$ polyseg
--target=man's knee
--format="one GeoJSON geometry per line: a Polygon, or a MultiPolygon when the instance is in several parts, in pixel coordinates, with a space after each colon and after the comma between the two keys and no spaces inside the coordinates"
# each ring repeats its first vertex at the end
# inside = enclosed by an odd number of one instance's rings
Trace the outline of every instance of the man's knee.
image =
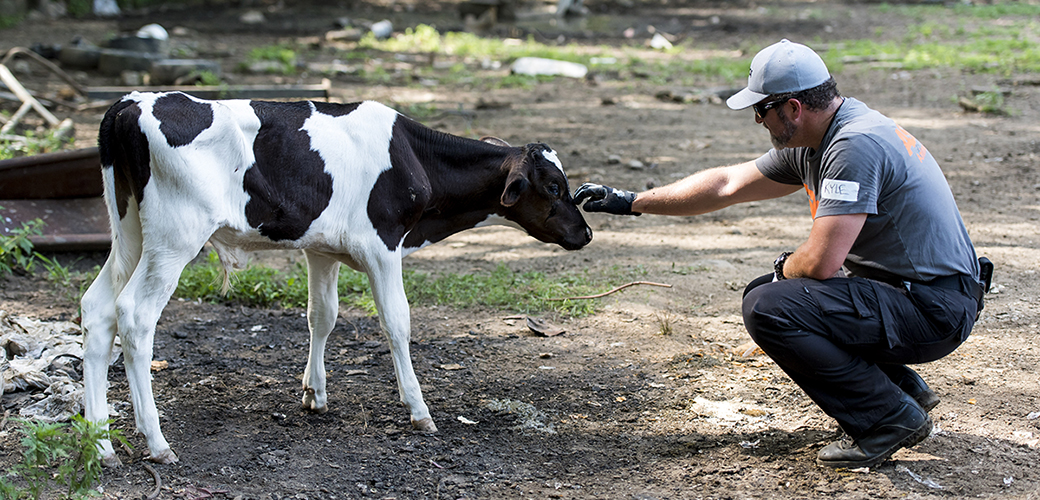
{"type": "Polygon", "coordinates": [[[762,338],[767,332],[776,330],[780,318],[773,313],[776,309],[776,303],[782,297],[772,289],[779,288],[769,282],[768,286],[762,285],[751,287],[751,284],[746,291],[742,304],[742,313],[744,324],[752,339],[761,344],[762,338]]]}

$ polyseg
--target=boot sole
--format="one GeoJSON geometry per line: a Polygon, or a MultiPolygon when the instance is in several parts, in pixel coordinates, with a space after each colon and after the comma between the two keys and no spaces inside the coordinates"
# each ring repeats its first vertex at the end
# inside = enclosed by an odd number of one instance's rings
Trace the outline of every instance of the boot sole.
{"type": "Polygon", "coordinates": [[[940,403],[940,399],[934,391],[929,390],[914,396],[914,398],[926,413],[930,412],[933,409],[940,403]]]}
{"type": "Polygon", "coordinates": [[[926,412],[926,421],[924,425],[912,433],[897,444],[886,451],[876,456],[866,460],[860,461],[823,461],[817,458],[817,465],[832,468],[852,468],[873,467],[887,460],[893,454],[900,449],[913,447],[927,438],[930,434],[933,427],[933,422],[926,412]]]}

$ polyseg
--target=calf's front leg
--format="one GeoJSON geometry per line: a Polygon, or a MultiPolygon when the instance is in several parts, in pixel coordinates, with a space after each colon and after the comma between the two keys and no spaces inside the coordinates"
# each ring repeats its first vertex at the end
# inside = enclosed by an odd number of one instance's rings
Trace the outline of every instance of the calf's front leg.
{"type": "Polygon", "coordinates": [[[311,338],[308,362],[303,377],[303,408],[323,414],[327,410],[326,373],[324,365],[324,352],[327,340],[338,316],[338,297],[337,288],[340,265],[339,261],[323,254],[305,251],[308,268],[308,308],[307,317],[311,338]]]}
{"type": "Polygon", "coordinates": [[[421,390],[410,359],[410,310],[404,290],[400,251],[376,259],[367,266],[369,279],[374,299],[379,315],[381,327],[389,343],[401,400],[410,411],[412,428],[425,432],[436,432],[437,428],[422,397],[421,390]]]}

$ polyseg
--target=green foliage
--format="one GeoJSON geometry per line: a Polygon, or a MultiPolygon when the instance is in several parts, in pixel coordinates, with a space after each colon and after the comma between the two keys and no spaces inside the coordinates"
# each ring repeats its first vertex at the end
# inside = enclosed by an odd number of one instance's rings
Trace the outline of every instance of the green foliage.
{"type": "Polygon", "coordinates": [[[92,13],[93,9],[93,0],[67,0],[67,11],[70,16],[76,18],[82,18],[92,13]]]}
{"type": "Polygon", "coordinates": [[[295,74],[296,70],[297,53],[291,46],[283,44],[274,45],[259,47],[252,49],[247,57],[247,65],[260,61],[268,61],[276,63],[277,68],[271,71],[287,75],[295,74]]]}
{"type": "Polygon", "coordinates": [[[28,156],[58,151],[72,146],[75,139],[71,137],[67,138],[56,136],[52,130],[41,137],[31,131],[26,131],[24,137],[25,141],[10,141],[0,140],[0,160],[9,159],[22,156],[28,156]]]}
{"type": "Polygon", "coordinates": [[[33,236],[38,236],[42,234],[43,221],[39,219],[23,223],[20,228],[11,229],[8,234],[0,235],[0,274],[9,275],[15,272],[32,272],[38,254],[33,251],[33,245],[29,238],[33,236]]]}
{"type": "Polygon", "coordinates": [[[209,86],[218,86],[224,83],[219,76],[214,73],[210,71],[203,71],[199,73],[199,80],[198,85],[209,86]]]}
{"type": "Polygon", "coordinates": [[[0,12],[0,29],[12,27],[17,25],[23,20],[24,16],[20,15],[8,15],[8,13],[0,12]]]}
{"type": "Polygon", "coordinates": [[[975,102],[978,104],[981,111],[989,113],[1004,114],[1004,98],[1003,93],[998,90],[983,92],[975,96],[975,102]]]}
{"type": "Polygon", "coordinates": [[[80,499],[98,495],[93,486],[102,476],[101,456],[97,446],[101,439],[111,439],[127,443],[118,430],[106,429],[101,425],[86,421],[82,416],[75,415],[71,424],[20,421],[18,430],[25,436],[21,439],[23,461],[13,466],[8,475],[25,484],[24,489],[6,479],[0,479],[0,498],[7,499],[31,498],[39,500],[52,486],[64,489],[57,498],[80,499]]]}
{"type": "Polygon", "coordinates": [[[203,264],[187,266],[183,271],[175,293],[176,297],[213,302],[228,301],[260,307],[268,307],[279,306],[288,308],[305,306],[307,301],[306,270],[299,264],[288,275],[272,268],[264,266],[253,266],[231,274],[231,287],[226,296],[221,291],[224,271],[215,252],[210,252],[203,264]]]}
{"type": "MultiPolygon", "coordinates": [[[[412,304],[431,304],[462,308],[481,306],[526,313],[543,312],[556,312],[579,316],[593,313],[597,302],[584,300],[550,300],[571,296],[588,295],[611,288],[608,282],[618,280],[618,275],[627,274],[614,269],[610,274],[595,279],[587,273],[563,273],[551,276],[536,272],[514,272],[502,264],[490,273],[432,275],[405,269],[403,276],[406,293],[412,304]]],[[[232,275],[232,287],[227,296],[221,294],[222,268],[216,253],[211,252],[202,263],[189,266],[183,271],[175,296],[183,299],[216,302],[226,301],[260,307],[303,308],[307,302],[307,278],[305,266],[300,264],[285,272],[262,266],[251,266],[232,275]]],[[[374,314],[376,310],[369,286],[367,275],[343,267],[338,278],[337,289],[342,302],[374,314]]]]}

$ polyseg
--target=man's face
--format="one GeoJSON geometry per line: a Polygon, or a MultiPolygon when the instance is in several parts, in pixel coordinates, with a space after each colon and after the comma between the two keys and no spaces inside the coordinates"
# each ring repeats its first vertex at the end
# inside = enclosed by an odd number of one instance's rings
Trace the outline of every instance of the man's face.
{"type": "Polygon", "coordinates": [[[787,117],[783,106],[774,108],[775,115],[775,119],[768,121],[768,115],[762,118],[763,123],[770,132],[771,141],[774,147],[778,150],[786,148],[794,136],[797,130],[796,124],[787,117]]]}

